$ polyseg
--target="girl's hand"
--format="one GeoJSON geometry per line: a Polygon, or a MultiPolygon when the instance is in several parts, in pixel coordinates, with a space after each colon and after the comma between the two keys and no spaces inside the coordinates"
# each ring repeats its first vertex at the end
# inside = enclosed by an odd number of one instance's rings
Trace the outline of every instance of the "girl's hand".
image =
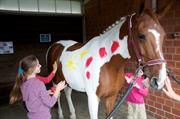
{"type": "Polygon", "coordinates": [[[62,81],[58,83],[56,87],[56,90],[59,91],[63,90],[67,85],[66,85],[65,81],[62,81]]]}
{"type": "Polygon", "coordinates": [[[131,82],[133,77],[130,77],[130,78],[126,76],[125,77],[125,78],[128,84],[129,83],[131,82]]]}
{"type": "Polygon", "coordinates": [[[167,89],[163,88],[164,93],[171,98],[177,101],[180,101],[180,95],[177,94],[173,89],[171,85],[171,83],[169,77],[167,77],[165,81],[165,84],[167,89]]]}
{"type": "Polygon", "coordinates": [[[147,88],[151,87],[150,86],[150,81],[148,77],[146,78],[142,81],[143,86],[147,88]]]}
{"type": "Polygon", "coordinates": [[[57,62],[55,61],[53,65],[53,73],[55,74],[57,70],[57,62]]]}
{"type": "Polygon", "coordinates": [[[56,86],[56,89],[54,93],[54,95],[57,99],[59,95],[61,90],[63,90],[67,85],[66,86],[65,81],[63,81],[59,82],[56,86]]]}
{"type": "Polygon", "coordinates": [[[136,87],[138,89],[140,89],[140,87],[137,83],[133,86],[136,87]]]}
{"type": "Polygon", "coordinates": [[[48,90],[48,93],[51,95],[54,93],[50,90],[48,90]]]}
{"type": "Polygon", "coordinates": [[[167,77],[165,81],[165,83],[167,90],[164,88],[163,89],[164,93],[170,97],[172,97],[174,94],[175,93],[173,89],[172,88],[171,83],[169,77],[167,77]]]}

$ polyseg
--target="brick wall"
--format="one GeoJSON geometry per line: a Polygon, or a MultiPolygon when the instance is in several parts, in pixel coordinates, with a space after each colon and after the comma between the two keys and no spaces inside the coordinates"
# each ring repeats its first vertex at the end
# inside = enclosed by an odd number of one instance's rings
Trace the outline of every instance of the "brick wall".
{"type": "Polygon", "coordinates": [[[86,30],[86,34],[87,40],[88,40],[97,35],[98,35],[104,31],[108,26],[112,24],[117,20],[119,20],[120,17],[128,14],[130,6],[131,6],[129,1],[128,0],[124,1],[118,0],[90,0],[90,2],[87,2],[89,3],[85,5],[85,12],[86,30]]]}
{"type": "MultiPolygon", "coordinates": [[[[86,30],[86,34],[87,40],[89,40],[95,36],[100,34],[105,29],[112,24],[118,19],[122,16],[126,15],[131,12],[131,0],[90,0],[85,6],[85,10],[86,30]]],[[[161,24],[164,28],[167,33],[167,38],[164,43],[163,48],[165,58],[168,63],[168,67],[172,69],[177,79],[180,79],[180,37],[173,38],[172,33],[176,32],[180,32],[180,0],[175,0],[175,3],[172,8],[168,12],[166,16],[160,21],[161,24]]],[[[158,119],[179,119],[180,117],[180,103],[177,102],[169,98],[161,92],[150,90],[150,92],[147,98],[145,99],[146,103],[146,108],[148,113],[158,119]]],[[[158,3],[158,9],[159,9],[165,6],[169,1],[170,0],[160,0],[156,3],[158,3]]],[[[180,87],[173,81],[172,80],[172,84],[175,91],[179,94],[180,94],[180,87]]]]}

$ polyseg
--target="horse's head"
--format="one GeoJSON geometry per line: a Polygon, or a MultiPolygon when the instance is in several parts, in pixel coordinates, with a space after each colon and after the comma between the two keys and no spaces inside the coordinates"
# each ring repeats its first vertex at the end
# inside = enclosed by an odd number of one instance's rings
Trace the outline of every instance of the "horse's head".
{"type": "Polygon", "coordinates": [[[132,38],[135,44],[139,53],[143,60],[144,66],[145,64],[147,68],[145,69],[148,69],[150,78],[151,80],[151,87],[155,89],[160,89],[164,86],[164,82],[166,78],[167,75],[166,70],[166,63],[163,54],[162,48],[164,39],[166,38],[166,34],[163,28],[160,24],[159,21],[160,15],[165,14],[165,12],[170,8],[169,4],[162,12],[158,14],[153,12],[152,10],[146,9],[141,9],[141,11],[137,13],[136,14],[136,15],[132,17],[132,38]]]}

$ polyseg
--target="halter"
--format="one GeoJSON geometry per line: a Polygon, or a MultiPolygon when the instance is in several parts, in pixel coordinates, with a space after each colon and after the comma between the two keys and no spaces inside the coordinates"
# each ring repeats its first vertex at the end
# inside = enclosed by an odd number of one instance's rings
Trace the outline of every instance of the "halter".
{"type": "Polygon", "coordinates": [[[135,43],[134,38],[133,40],[132,29],[132,17],[136,14],[134,13],[131,15],[127,17],[129,18],[128,25],[129,35],[128,40],[128,44],[133,46],[134,52],[135,50],[136,57],[138,64],[138,66],[143,65],[144,67],[147,66],[152,66],[158,64],[166,63],[166,61],[162,59],[158,59],[150,60],[144,63],[142,57],[141,53],[140,55],[140,50],[135,43]]]}

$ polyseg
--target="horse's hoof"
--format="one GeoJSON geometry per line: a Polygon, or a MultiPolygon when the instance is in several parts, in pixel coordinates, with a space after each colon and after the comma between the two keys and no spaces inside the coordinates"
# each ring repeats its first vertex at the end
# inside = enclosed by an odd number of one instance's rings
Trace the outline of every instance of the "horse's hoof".
{"type": "Polygon", "coordinates": [[[76,119],[76,115],[74,114],[73,113],[70,117],[70,119],[76,119]]]}
{"type": "Polygon", "coordinates": [[[59,116],[59,119],[64,119],[64,116],[59,116]]]}
{"type": "Polygon", "coordinates": [[[64,119],[64,117],[59,117],[59,119],[64,119]]]}

